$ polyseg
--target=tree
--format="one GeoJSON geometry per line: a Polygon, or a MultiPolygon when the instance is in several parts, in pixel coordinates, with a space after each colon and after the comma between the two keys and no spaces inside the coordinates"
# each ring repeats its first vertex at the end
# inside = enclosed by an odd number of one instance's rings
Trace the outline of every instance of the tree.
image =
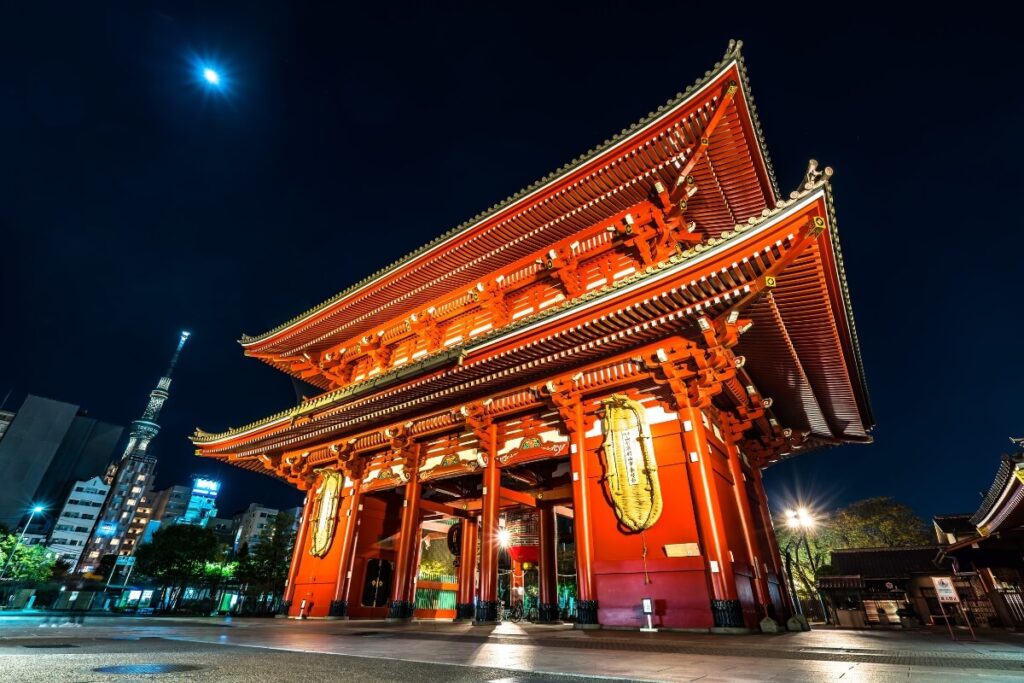
{"type": "Polygon", "coordinates": [[[247,594],[258,599],[262,603],[268,597],[274,596],[283,592],[287,578],[291,559],[294,537],[292,530],[294,519],[290,514],[278,513],[270,523],[261,531],[257,542],[253,548],[243,545],[238,554],[235,575],[239,582],[245,585],[247,594]]]}
{"type": "Polygon", "coordinates": [[[0,534],[0,568],[7,568],[3,575],[5,579],[22,582],[37,583],[49,580],[53,572],[56,562],[56,556],[42,545],[26,545],[20,542],[18,536],[13,534],[0,534]]]}
{"type": "Polygon", "coordinates": [[[818,577],[835,573],[831,565],[832,550],[847,549],[889,547],[903,547],[925,545],[931,542],[925,522],[907,506],[887,497],[878,497],[854,502],[817,523],[812,530],[793,529],[781,524],[777,530],[778,544],[784,555],[788,548],[793,558],[792,574],[800,597],[811,597],[817,595],[816,584],[818,577]]]}
{"type": "Polygon", "coordinates": [[[835,548],[887,548],[926,545],[935,541],[929,537],[927,525],[913,510],[889,497],[878,497],[855,502],[837,512],[829,525],[836,542],[835,548]]]}
{"type": "Polygon", "coordinates": [[[217,560],[218,546],[217,538],[211,530],[196,526],[186,525],[174,525],[160,529],[154,534],[152,542],[140,546],[136,552],[136,569],[141,573],[163,582],[169,589],[172,596],[171,608],[177,605],[178,595],[189,583],[196,582],[204,578],[207,564],[217,560]]]}

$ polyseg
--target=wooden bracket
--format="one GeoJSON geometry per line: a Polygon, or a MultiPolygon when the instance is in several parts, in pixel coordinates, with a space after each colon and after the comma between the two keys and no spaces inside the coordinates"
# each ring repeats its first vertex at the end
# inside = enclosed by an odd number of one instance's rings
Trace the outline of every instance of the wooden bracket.
{"type": "Polygon", "coordinates": [[[493,328],[499,328],[508,324],[512,318],[506,303],[506,300],[499,281],[492,280],[486,283],[479,284],[471,291],[471,295],[490,315],[493,328]]]}
{"type": "Polygon", "coordinates": [[[409,322],[410,329],[423,343],[428,352],[435,352],[441,348],[443,340],[443,332],[439,325],[435,315],[435,311],[432,307],[410,317],[409,322]]]}
{"type": "Polygon", "coordinates": [[[358,346],[359,351],[366,354],[370,359],[373,366],[380,368],[381,372],[386,371],[390,364],[391,350],[388,345],[383,343],[383,330],[374,334],[370,334],[363,338],[358,346]]]}
{"type": "Polygon", "coordinates": [[[546,383],[537,390],[538,394],[548,400],[550,404],[558,413],[570,434],[582,434],[588,432],[596,420],[596,416],[587,414],[582,405],[582,394],[576,385],[576,381],[571,377],[560,377],[546,383]]]}
{"type": "Polygon", "coordinates": [[[477,438],[480,449],[487,453],[488,458],[492,456],[493,445],[491,440],[493,420],[487,412],[487,407],[491,401],[469,403],[460,407],[456,412],[458,416],[462,418],[466,426],[477,438]]]}
{"type": "Polygon", "coordinates": [[[567,298],[572,299],[582,294],[585,290],[583,286],[581,277],[577,271],[578,260],[573,245],[570,245],[551,249],[546,256],[538,261],[549,274],[560,282],[567,298]]]}

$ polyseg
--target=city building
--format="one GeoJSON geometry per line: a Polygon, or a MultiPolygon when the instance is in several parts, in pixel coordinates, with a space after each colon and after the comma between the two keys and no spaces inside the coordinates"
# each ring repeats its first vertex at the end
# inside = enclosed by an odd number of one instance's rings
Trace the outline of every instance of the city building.
{"type": "Polygon", "coordinates": [[[260,536],[264,529],[273,524],[279,510],[274,508],[270,508],[257,503],[251,503],[247,509],[234,517],[235,537],[233,547],[235,552],[239,552],[244,544],[250,551],[258,545],[260,536]]]}
{"type": "Polygon", "coordinates": [[[215,535],[219,543],[233,549],[236,535],[236,531],[235,520],[230,518],[213,517],[209,519],[206,528],[211,530],[215,535]]]}
{"type": "Polygon", "coordinates": [[[0,410],[0,439],[2,439],[7,429],[15,417],[15,413],[10,411],[0,410]]]}
{"type": "Polygon", "coordinates": [[[528,556],[543,622],[560,618],[561,579],[574,581],[571,611],[577,624],[637,628],[644,624],[641,605],[650,600],[654,626],[683,629],[753,629],[768,617],[785,621],[791,612],[761,473],[775,462],[837,444],[870,442],[873,425],[838,239],[830,170],[812,161],[794,193],[780,192],[753,108],[738,42],[721,62],[666,106],[566,166],[309,311],[265,333],[241,338],[245,353],[324,392],[246,426],[216,433],[197,430],[192,439],[202,456],[278,478],[307,493],[285,597],[290,616],[409,619],[421,615],[471,618],[484,625],[498,620],[499,553],[515,546],[513,573],[521,575],[528,556]],[[423,610],[417,586],[425,527],[457,519],[459,566],[449,610],[423,610]],[[571,516],[575,577],[557,571],[556,518],[571,516]],[[530,532],[531,553],[503,518],[530,532]]]}
{"type": "Polygon", "coordinates": [[[233,548],[236,553],[246,544],[250,551],[259,544],[261,535],[265,529],[272,527],[276,518],[280,514],[286,515],[292,520],[287,533],[293,538],[297,535],[301,520],[302,506],[280,510],[264,506],[258,503],[252,503],[246,510],[235,515],[233,519],[234,536],[233,541],[233,548]]]}
{"type": "Polygon", "coordinates": [[[141,418],[132,423],[127,445],[118,463],[108,496],[98,520],[77,567],[79,573],[95,571],[106,555],[130,556],[138,543],[128,533],[144,493],[151,489],[155,475],[156,457],[148,452],[149,446],[160,430],[157,418],[167,398],[172,379],[172,374],[184,345],[190,335],[183,331],[180,336],[167,371],[152,391],[146,408],[141,418]]]}
{"type": "Polygon", "coordinates": [[[123,427],[107,423],[87,416],[79,406],[29,394],[16,412],[5,411],[0,423],[4,431],[0,443],[0,479],[4,484],[0,489],[0,523],[10,529],[18,528],[27,517],[29,509],[37,504],[43,506],[45,513],[35,515],[29,533],[44,537],[54,525],[55,514],[67,496],[71,482],[88,479],[105,469],[112,458],[123,431],[123,427]]]}
{"type": "Polygon", "coordinates": [[[110,488],[101,477],[97,476],[90,479],[74,481],[69,494],[58,514],[48,542],[48,547],[59,556],[60,561],[68,563],[71,567],[75,566],[93,530],[99,514],[110,488]]]}
{"type": "Polygon", "coordinates": [[[172,525],[185,515],[191,495],[191,488],[184,485],[172,485],[166,489],[153,492],[154,499],[152,519],[162,525],[172,525]]]}
{"type": "Polygon", "coordinates": [[[206,527],[210,519],[217,515],[216,500],[220,487],[220,482],[209,478],[195,477],[185,510],[176,523],[206,527]]]}
{"type": "Polygon", "coordinates": [[[155,495],[151,489],[145,489],[140,498],[122,545],[122,550],[132,555],[139,545],[151,540],[151,534],[147,537],[147,531],[152,523],[154,511],[155,495]]]}

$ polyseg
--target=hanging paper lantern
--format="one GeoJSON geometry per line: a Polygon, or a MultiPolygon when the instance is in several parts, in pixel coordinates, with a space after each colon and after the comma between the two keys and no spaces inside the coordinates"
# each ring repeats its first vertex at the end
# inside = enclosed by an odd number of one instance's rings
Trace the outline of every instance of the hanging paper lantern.
{"type": "Polygon", "coordinates": [[[527,509],[514,511],[507,514],[505,527],[509,532],[510,536],[508,546],[509,554],[513,561],[520,562],[537,562],[539,558],[539,514],[537,510],[527,509]]]}

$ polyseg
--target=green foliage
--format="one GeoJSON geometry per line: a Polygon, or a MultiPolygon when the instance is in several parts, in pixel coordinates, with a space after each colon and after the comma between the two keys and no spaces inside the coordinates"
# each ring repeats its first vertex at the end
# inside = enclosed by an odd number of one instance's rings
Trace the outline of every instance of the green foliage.
{"type": "Polygon", "coordinates": [[[284,513],[279,513],[268,526],[261,531],[258,543],[251,549],[244,544],[238,554],[235,576],[240,582],[246,584],[249,592],[255,594],[267,592],[277,593],[283,591],[287,577],[291,559],[293,540],[291,529],[294,520],[292,516],[284,513]]]}
{"type": "Polygon", "coordinates": [[[140,546],[136,552],[136,568],[139,572],[172,586],[183,586],[204,578],[207,564],[218,560],[218,543],[215,534],[210,530],[201,527],[188,525],[174,525],[159,529],[154,535],[152,542],[140,546]]]}
{"type": "Polygon", "coordinates": [[[0,568],[7,567],[3,578],[18,582],[33,583],[43,582],[50,579],[56,566],[56,556],[42,545],[26,545],[19,542],[19,536],[12,534],[1,534],[0,539],[0,568]]]}
{"type": "Polygon", "coordinates": [[[421,551],[419,571],[421,575],[430,576],[449,576],[456,574],[455,557],[449,551],[446,538],[428,538],[421,551]]]}
{"type": "Polygon", "coordinates": [[[935,542],[930,537],[925,522],[908,507],[888,497],[879,497],[854,502],[844,509],[838,511],[830,524],[831,533],[835,536],[836,548],[853,548],[902,547],[925,545],[935,542]]]}
{"type": "Polygon", "coordinates": [[[800,529],[791,529],[784,523],[777,526],[778,543],[785,563],[787,548],[792,556],[792,573],[799,594],[804,598],[816,595],[817,577],[837,574],[831,564],[832,550],[856,548],[899,547],[925,545],[931,542],[925,522],[908,507],[890,498],[881,497],[857,501],[837,511],[826,519],[819,520],[814,528],[806,532],[800,529]]]}
{"type": "Polygon", "coordinates": [[[238,562],[207,562],[204,567],[204,576],[208,581],[215,582],[226,579],[230,579],[234,577],[236,570],[237,572],[238,562]]]}

